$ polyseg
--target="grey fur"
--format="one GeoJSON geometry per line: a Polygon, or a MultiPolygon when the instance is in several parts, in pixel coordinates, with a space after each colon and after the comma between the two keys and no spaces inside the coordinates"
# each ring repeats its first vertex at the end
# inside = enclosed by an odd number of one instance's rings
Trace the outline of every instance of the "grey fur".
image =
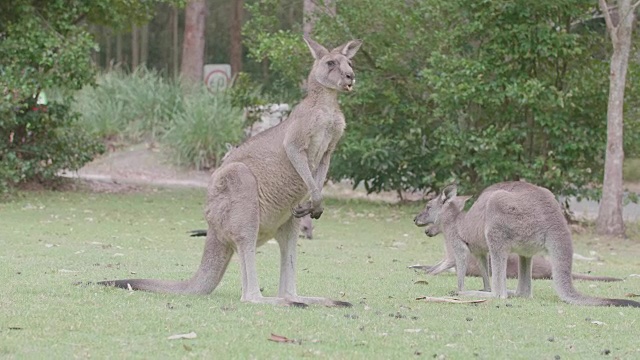
{"type": "Polygon", "coordinates": [[[298,296],[296,289],[296,248],[301,217],[310,214],[312,218],[318,219],[323,211],[321,190],[326,177],[331,156],[345,128],[345,120],[338,103],[338,92],[351,91],[355,80],[350,61],[361,45],[361,40],[352,40],[330,51],[305,36],[305,40],[315,60],[307,81],[307,95],[293,110],[287,120],[251,138],[228,153],[220,167],[213,172],[208,188],[205,215],[208,225],[206,242],[200,267],[190,280],[182,281],[135,279],[104,281],[104,285],[166,293],[197,294],[210,294],[219,283],[234,252],[238,253],[242,277],[242,302],[290,305],[323,304],[329,306],[350,306],[350,303],[323,298],[298,296]],[[262,297],[258,281],[256,266],[256,248],[273,238],[279,243],[281,255],[279,291],[276,297],[262,297]]]}
{"type": "Polygon", "coordinates": [[[571,234],[559,204],[549,190],[524,182],[503,182],[491,186],[484,190],[468,212],[463,211],[465,199],[456,196],[455,186],[446,188],[441,194],[428,202],[424,210],[413,220],[417,226],[429,226],[426,231],[428,235],[436,235],[441,228],[447,243],[454,254],[459,293],[466,295],[486,295],[505,299],[509,293],[506,287],[507,258],[511,252],[519,254],[518,285],[515,296],[532,297],[532,256],[541,253],[548,253],[551,265],[553,279],[557,293],[564,302],[579,305],[610,306],[625,306],[640,307],[640,303],[631,300],[599,298],[586,296],[578,292],[573,286],[571,269],[573,252],[571,234]],[[466,273],[467,257],[469,253],[477,257],[484,286],[484,292],[464,291],[464,277],[466,273]],[[489,282],[489,272],[491,272],[491,282],[489,282]]]}
{"type": "MultiPolygon", "coordinates": [[[[455,268],[455,260],[452,247],[450,242],[445,241],[445,257],[435,265],[418,265],[410,266],[410,268],[423,270],[430,275],[437,275],[447,270],[455,268]]],[[[552,279],[552,274],[551,263],[543,256],[537,255],[532,257],[532,279],[552,279]]],[[[623,280],[620,278],[573,273],[571,277],[575,280],[598,281],[608,282],[621,281],[623,280]]],[[[471,256],[467,256],[466,276],[481,277],[480,265],[475,257],[471,256]]],[[[519,260],[516,254],[511,253],[508,258],[507,265],[507,278],[518,278],[518,264],[519,260]]],[[[441,232],[440,226],[432,225],[424,232],[431,236],[435,236],[441,232]]]]}

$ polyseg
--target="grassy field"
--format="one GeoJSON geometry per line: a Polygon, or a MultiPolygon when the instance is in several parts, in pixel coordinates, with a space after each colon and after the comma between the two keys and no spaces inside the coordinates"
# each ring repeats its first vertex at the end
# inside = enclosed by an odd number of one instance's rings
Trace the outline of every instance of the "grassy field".
{"type": "MultiPolygon", "coordinates": [[[[242,304],[238,263],[235,256],[221,284],[211,295],[199,297],[132,292],[93,285],[77,286],[74,282],[129,277],[188,278],[197,267],[201,254],[203,238],[188,238],[186,231],[203,227],[202,212],[203,190],[151,190],[137,193],[113,194],[42,192],[22,193],[19,199],[0,206],[0,358],[17,359],[36,358],[59,359],[79,358],[150,359],[204,358],[211,359],[277,359],[300,358],[342,359],[398,359],[421,358],[456,359],[541,359],[640,358],[640,309],[579,307],[560,302],[549,281],[535,281],[533,299],[492,300],[478,305],[426,303],[415,299],[421,296],[445,296],[455,288],[455,277],[449,274],[429,278],[406,267],[410,265],[435,263],[442,255],[441,238],[428,238],[411,223],[419,205],[399,206],[328,199],[323,217],[315,223],[315,239],[299,241],[299,294],[325,296],[353,302],[353,308],[330,308],[315,306],[305,309],[242,304]],[[271,333],[296,340],[292,343],[269,342],[271,333]],[[196,332],[196,339],[169,340],[168,336],[196,332]]],[[[603,258],[603,262],[576,262],[575,271],[628,278],[623,283],[577,283],[578,289],[589,295],[623,297],[628,293],[640,293],[640,278],[627,276],[640,273],[640,239],[607,240],[588,235],[575,236],[576,252],[589,257],[594,250],[603,258]]],[[[269,243],[258,249],[258,269],[264,295],[273,295],[277,292],[279,253],[277,246],[269,243]]],[[[468,279],[469,289],[480,288],[480,279],[468,279]]]]}

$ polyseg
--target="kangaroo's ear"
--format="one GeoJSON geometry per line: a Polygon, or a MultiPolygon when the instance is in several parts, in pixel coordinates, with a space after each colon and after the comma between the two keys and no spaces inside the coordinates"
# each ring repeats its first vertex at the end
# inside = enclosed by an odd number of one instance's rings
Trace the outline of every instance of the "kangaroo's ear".
{"type": "Polygon", "coordinates": [[[441,196],[442,202],[443,204],[451,201],[456,197],[457,193],[457,189],[455,184],[451,184],[453,185],[449,185],[443,189],[441,196]]]}
{"type": "Polygon", "coordinates": [[[462,211],[464,209],[466,202],[472,197],[470,196],[457,196],[454,201],[454,203],[458,208],[458,209],[462,211]]]}
{"type": "Polygon", "coordinates": [[[350,59],[353,58],[361,46],[363,41],[355,39],[357,40],[352,40],[340,46],[339,46],[332,50],[332,52],[337,52],[345,56],[350,59]]]}
{"type": "Polygon", "coordinates": [[[328,50],[323,46],[313,40],[307,36],[302,37],[310,50],[313,57],[317,60],[328,54],[328,50]]]}

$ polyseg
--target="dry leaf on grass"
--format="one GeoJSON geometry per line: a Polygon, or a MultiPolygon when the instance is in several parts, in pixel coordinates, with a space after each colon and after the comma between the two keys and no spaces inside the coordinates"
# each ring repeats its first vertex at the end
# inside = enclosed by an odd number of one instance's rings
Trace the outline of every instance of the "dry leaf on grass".
{"type": "Polygon", "coordinates": [[[595,321],[591,321],[592,324],[599,325],[605,325],[605,323],[600,321],[594,320],[595,321]]]}
{"type": "Polygon", "coordinates": [[[426,296],[422,297],[419,297],[415,299],[418,300],[423,300],[427,302],[449,303],[462,304],[480,303],[488,301],[485,299],[463,300],[462,299],[451,297],[431,297],[426,296]]]}
{"type": "Polygon", "coordinates": [[[627,297],[640,297],[640,294],[632,293],[628,293],[624,295],[627,297]]]}
{"type": "Polygon", "coordinates": [[[418,280],[413,282],[415,283],[413,284],[418,284],[427,285],[429,284],[428,281],[424,280],[418,280]]]}
{"type": "Polygon", "coordinates": [[[183,334],[178,334],[172,335],[167,338],[168,340],[185,339],[192,339],[197,338],[197,334],[194,332],[189,332],[191,333],[183,334]]]}
{"type": "Polygon", "coordinates": [[[271,333],[271,335],[269,339],[267,340],[280,343],[298,343],[300,342],[294,339],[290,339],[286,337],[279,335],[271,333]]]}

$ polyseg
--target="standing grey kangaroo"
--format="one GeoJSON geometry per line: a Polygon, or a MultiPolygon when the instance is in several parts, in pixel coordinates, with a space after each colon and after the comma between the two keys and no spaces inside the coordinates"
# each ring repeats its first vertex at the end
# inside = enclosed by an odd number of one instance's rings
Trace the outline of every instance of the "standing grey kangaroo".
{"type": "Polygon", "coordinates": [[[427,203],[424,209],[414,220],[417,226],[432,225],[426,230],[427,234],[436,233],[441,229],[454,254],[458,286],[461,295],[487,295],[500,298],[507,298],[506,277],[508,255],[513,252],[519,255],[518,284],[515,296],[532,297],[532,256],[545,252],[549,255],[555,287],[560,298],[567,303],[579,305],[640,307],[640,303],[630,300],[589,297],[580,293],[574,288],[572,280],[572,263],[573,251],[571,234],[559,204],[549,190],[524,182],[515,181],[495,184],[485,189],[467,213],[463,210],[466,199],[456,197],[456,186],[449,186],[438,196],[427,203]],[[464,292],[464,277],[466,273],[466,258],[470,252],[478,259],[485,292],[469,291],[464,292]],[[491,283],[489,287],[489,269],[491,269],[491,283]]]}
{"type": "Polygon", "coordinates": [[[303,297],[296,293],[296,252],[300,218],[308,214],[317,220],[323,212],[321,189],[327,174],[331,156],[345,129],[345,120],[338,103],[338,92],[352,91],[355,81],[351,61],[363,42],[353,39],[330,51],[305,36],[305,41],[314,59],[307,83],[307,95],[292,111],[287,120],[249,139],[231,152],[221,165],[213,172],[208,186],[205,213],[208,226],[204,251],[199,269],[189,280],[181,281],[134,279],[103,281],[103,285],[165,293],[192,294],[207,294],[212,292],[220,281],[234,252],[238,252],[242,281],[242,302],[302,306],[320,304],[328,306],[352,306],[348,303],[320,297],[303,297]],[[256,248],[274,237],[278,243],[281,257],[279,289],[277,297],[263,297],[259,286],[256,267],[256,248]]]}
{"type": "MultiPolygon", "coordinates": [[[[450,242],[445,241],[445,253],[444,258],[434,265],[416,265],[410,266],[410,268],[423,270],[430,275],[437,275],[455,267],[454,251],[450,242]]],[[[552,271],[551,264],[545,257],[538,255],[532,257],[532,279],[552,279],[552,271]]],[[[597,276],[585,274],[573,273],[571,277],[575,280],[596,281],[611,282],[623,280],[620,278],[601,276],[597,276]]],[[[471,256],[467,256],[466,271],[466,276],[481,277],[480,265],[475,257],[471,256]]],[[[518,255],[510,253],[507,262],[507,278],[518,278],[518,255]]],[[[431,226],[424,232],[431,237],[438,235],[441,231],[440,226],[431,226]]]]}

